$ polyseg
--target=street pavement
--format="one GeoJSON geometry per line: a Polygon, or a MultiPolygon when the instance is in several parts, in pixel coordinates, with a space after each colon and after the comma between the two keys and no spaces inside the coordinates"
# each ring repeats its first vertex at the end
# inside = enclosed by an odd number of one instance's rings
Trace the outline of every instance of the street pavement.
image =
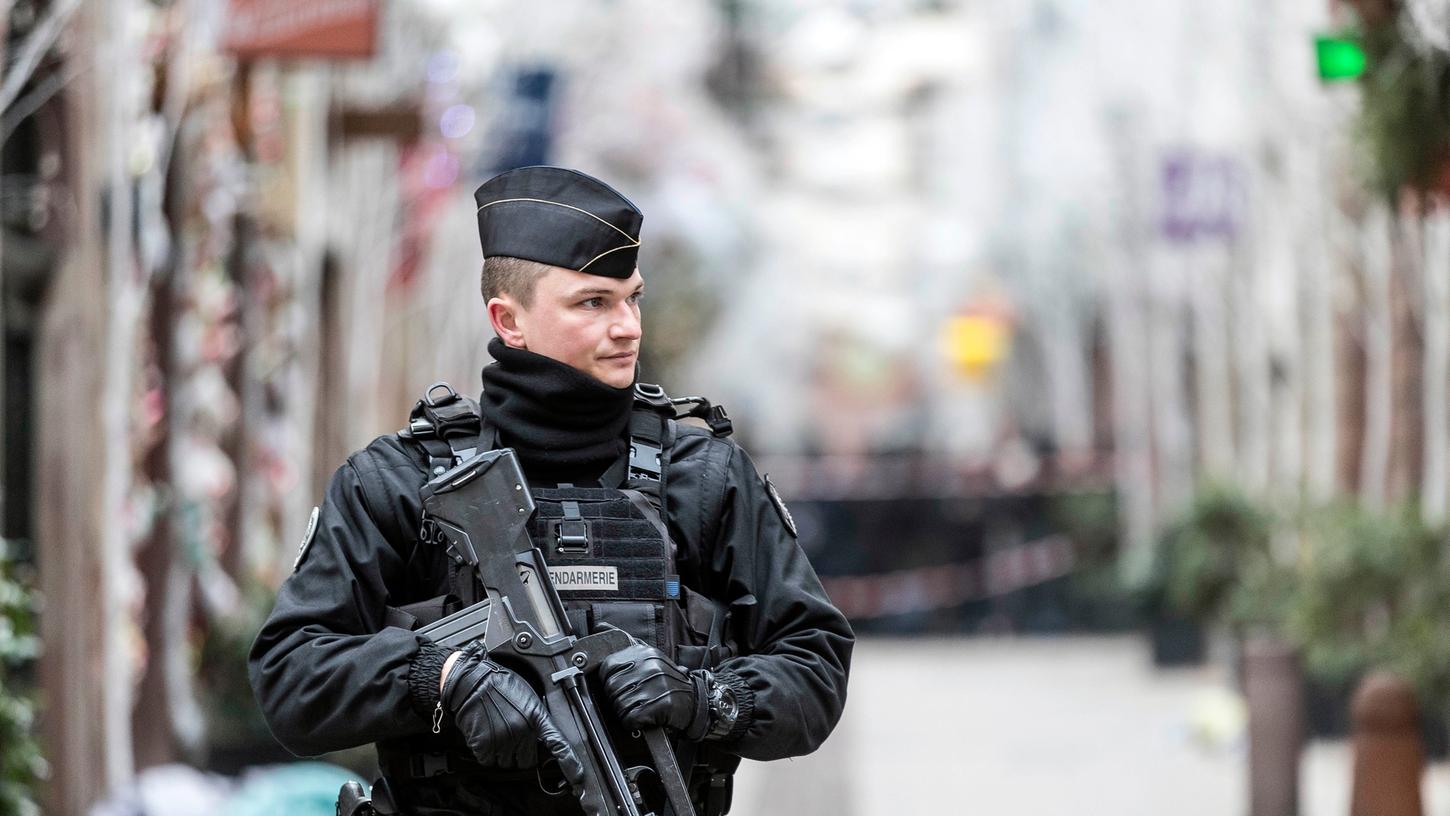
{"type": "MultiPolygon", "coordinates": [[[[770,763],[745,762],[737,778],[733,816],[916,816],[926,814],[1161,816],[1243,816],[1247,810],[1243,707],[1231,689],[1225,660],[1215,660],[1201,668],[1164,670],[1153,669],[1143,637],[1132,636],[1054,638],[862,639],[856,646],[847,711],[832,738],[815,755],[770,763]]],[[[1352,756],[1347,741],[1310,743],[1301,766],[1301,816],[1348,816],[1352,756]]],[[[1424,786],[1427,816],[1450,816],[1450,764],[1432,765],[1424,786]]]]}

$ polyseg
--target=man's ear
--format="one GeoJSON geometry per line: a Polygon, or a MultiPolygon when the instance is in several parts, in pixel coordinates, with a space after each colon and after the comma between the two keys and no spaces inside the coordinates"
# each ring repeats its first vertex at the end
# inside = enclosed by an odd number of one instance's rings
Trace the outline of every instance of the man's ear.
{"type": "Polygon", "coordinates": [[[510,297],[505,295],[489,299],[486,306],[489,319],[495,333],[510,348],[527,349],[523,330],[518,319],[520,310],[517,303],[510,297]]]}

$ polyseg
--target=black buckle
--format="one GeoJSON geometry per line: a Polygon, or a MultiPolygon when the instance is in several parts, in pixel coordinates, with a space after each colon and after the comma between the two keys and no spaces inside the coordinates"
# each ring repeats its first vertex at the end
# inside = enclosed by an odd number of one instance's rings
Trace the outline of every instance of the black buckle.
{"type": "Polygon", "coordinates": [[[463,399],[447,382],[439,382],[429,387],[420,406],[420,412],[432,426],[433,433],[437,438],[445,440],[457,436],[477,434],[481,427],[481,420],[468,400],[463,399]],[[439,388],[446,389],[447,395],[435,400],[433,393],[439,388]]]}
{"type": "Polygon", "coordinates": [[[566,500],[560,503],[564,518],[551,523],[557,552],[564,554],[587,554],[590,548],[589,529],[588,522],[582,517],[578,502],[566,500]]]}
{"type": "Polygon", "coordinates": [[[469,400],[463,398],[446,382],[439,381],[433,384],[426,390],[423,398],[417,402],[410,413],[408,431],[414,437],[420,439],[436,438],[445,440],[451,437],[475,434],[481,430],[481,420],[469,400]],[[435,394],[440,388],[446,393],[435,398],[435,394]]]}
{"type": "Polygon", "coordinates": [[[554,523],[554,535],[557,552],[564,554],[588,554],[590,547],[589,529],[587,521],[582,519],[562,519],[554,523]]]}
{"type": "Polygon", "coordinates": [[[662,473],[662,449],[638,439],[630,439],[630,465],[631,475],[640,478],[647,478],[659,480],[662,473]]]}
{"type": "Polygon", "coordinates": [[[703,418],[715,436],[729,436],[733,431],[733,425],[722,405],[709,406],[708,410],[703,418]]]}
{"type": "Polygon", "coordinates": [[[729,436],[733,431],[733,425],[723,406],[713,405],[708,399],[698,396],[671,399],[670,403],[677,412],[677,418],[693,417],[703,420],[715,436],[729,436]]]}

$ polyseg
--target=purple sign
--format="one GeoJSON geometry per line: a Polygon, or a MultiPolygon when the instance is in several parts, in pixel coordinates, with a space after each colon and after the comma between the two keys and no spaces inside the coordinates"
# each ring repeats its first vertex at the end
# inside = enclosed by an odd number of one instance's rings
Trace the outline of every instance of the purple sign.
{"type": "Polygon", "coordinates": [[[1173,243],[1195,243],[1208,240],[1232,241],[1238,234],[1241,215],[1244,209],[1244,188],[1242,167],[1237,160],[1229,156],[1205,154],[1185,150],[1170,153],[1164,158],[1161,167],[1162,215],[1161,228],[1164,238],[1173,243]]]}

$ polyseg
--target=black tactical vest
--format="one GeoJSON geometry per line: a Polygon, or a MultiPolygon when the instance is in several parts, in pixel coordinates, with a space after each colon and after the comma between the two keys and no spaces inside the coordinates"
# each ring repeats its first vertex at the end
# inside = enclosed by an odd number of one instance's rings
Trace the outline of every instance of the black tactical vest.
{"type": "MultiPolygon", "coordinates": [[[[599,486],[530,485],[537,509],[529,527],[532,539],[543,554],[576,634],[589,634],[608,624],[624,630],[696,669],[720,655],[707,652],[710,626],[700,627],[702,600],[693,594],[687,605],[675,566],[675,551],[666,521],[665,490],[675,415],[704,416],[718,434],[731,429],[723,411],[700,399],[670,400],[658,386],[636,385],[636,403],[631,415],[629,453],[601,476],[599,486]],[[689,414],[676,414],[679,404],[693,406],[689,414]]],[[[474,402],[443,383],[432,386],[413,410],[405,435],[427,451],[431,475],[442,473],[482,449],[497,447],[497,430],[488,426],[474,402]]],[[[453,563],[450,568],[450,592],[462,607],[478,601],[480,590],[470,568],[453,563]]],[[[441,537],[425,516],[419,536],[426,542],[441,543],[441,537]]],[[[412,610],[422,621],[453,610],[412,610]]]]}
{"type": "Polygon", "coordinates": [[[563,601],[574,632],[583,634],[597,631],[607,624],[620,628],[672,655],[678,642],[671,607],[677,606],[680,582],[674,570],[674,555],[666,528],[657,511],[640,490],[562,485],[556,488],[533,488],[537,512],[530,526],[531,537],[544,556],[553,585],[563,601]]]}

